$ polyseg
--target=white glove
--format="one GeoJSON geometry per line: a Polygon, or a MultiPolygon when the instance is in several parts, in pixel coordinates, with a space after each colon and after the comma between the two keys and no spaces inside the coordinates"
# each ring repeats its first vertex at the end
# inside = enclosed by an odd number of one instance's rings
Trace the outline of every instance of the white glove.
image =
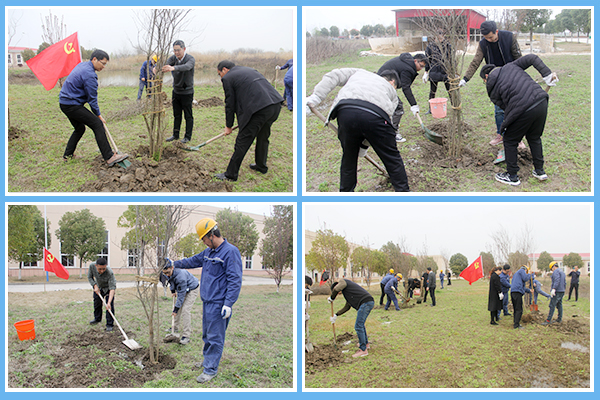
{"type": "Polygon", "coordinates": [[[314,292],[310,290],[311,289],[305,288],[305,294],[308,295],[312,294],[314,292]]]}
{"type": "Polygon", "coordinates": [[[310,308],[311,306],[311,302],[309,301],[308,300],[306,308],[310,308]]]}
{"type": "Polygon", "coordinates": [[[425,71],[422,79],[423,81],[423,83],[427,83],[427,82],[429,79],[429,73],[426,71],[425,71]]]}
{"type": "Polygon", "coordinates": [[[551,297],[554,297],[556,293],[556,291],[557,290],[553,289],[551,291],[551,297]]]}
{"type": "Polygon", "coordinates": [[[501,301],[502,299],[503,301],[504,295],[503,293],[499,293],[499,297],[501,301]]]}
{"type": "Polygon", "coordinates": [[[414,105],[413,107],[412,105],[410,109],[414,116],[415,114],[415,117],[417,113],[421,111],[420,110],[418,105],[414,105]]]}
{"type": "Polygon", "coordinates": [[[368,148],[364,148],[360,147],[359,150],[358,158],[359,156],[359,158],[364,157],[367,155],[368,148]]]}
{"type": "Polygon", "coordinates": [[[305,314],[305,321],[308,321],[310,318],[311,317],[307,314],[305,314]]]}
{"type": "Polygon", "coordinates": [[[556,86],[556,83],[559,81],[557,76],[553,73],[552,73],[545,77],[543,77],[543,79],[548,86],[556,86]]]}
{"type": "Polygon", "coordinates": [[[330,316],[330,320],[333,325],[336,321],[337,317],[337,316],[338,315],[335,315],[331,317],[330,316]]]}
{"type": "Polygon", "coordinates": [[[225,305],[222,307],[221,314],[223,318],[224,319],[228,319],[231,315],[232,311],[231,307],[225,306],[225,305]]]}
{"type": "Polygon", "coordinates": [[[278,70],[280,70],[282,68],[278,65],[276,65],[275,69],[278,70]]]}
{"type": "Polygon", "coordinates": [[[334,300],[330,298],[332,297],[328,297],[327,300],[329,303],[333,303],[334,301],[334,300]]]}
{"type": "Polygon", "coordinates": [[[465,86],[467,82],[463,79],[461,79],[458,86],[461,87],[465,86]]]}
{"type": "Polygon", "coordinates": [[[314,95],[309,96],[306,101],[307,103],[307,107],[312,106],[314,107],[315,106],[321,103],[318,98],[318,97],[313,94],[314,95]]]}

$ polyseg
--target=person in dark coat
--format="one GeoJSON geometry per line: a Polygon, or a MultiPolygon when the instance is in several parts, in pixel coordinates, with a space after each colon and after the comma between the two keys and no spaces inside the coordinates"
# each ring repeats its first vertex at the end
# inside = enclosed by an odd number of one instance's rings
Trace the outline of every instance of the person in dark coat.
{"type": "Polygon", "coordinates": [[[526,283],[533,277],[527,273],[529,269],[525,266],[522,266],[513,276],[511,284],[511,301],[513,305],[513,329],[522,329],[520,322],[523,312],[523,302],[522,298],[525,293],[531,293],[530,289],[526,287],[526,283]]]}
{"type": "Polygon", "coordinates": [[[572,271],[567,275],[571,278],[569,292],[568,299],[570,302],[572,291],[575,290],[575,301],[578,301],[578,297],[579,279],[580,275],[579,266],[576,265],[572,271]]]}
{"type": "MultiPolygon", "coordinates": [[[[430,100],[436,97],[438,83],[443,82],[448,92],[450,91],[450,85],[446,68],[447,63],[449,63],[453,61],[451,44],[445,38],[443,31],[438,31],[437,38],[428,43],[425,53],[427,57],[427,63],[423,77],[423,83],[430,82],[430,89],[429,98],[430,100]]],[[[427,114],[431,114],[431,107],[430,105],[427,114]]]]}
{"type": "Polygon", "coordinates": [[[447,273],[448,282],[447,285],[450,286],[451,284],[451,277],[452,273],[453,272],[449,271],[447,273]]]}
{"type": "Polygon", "coordinates": [[[506,156],[507,172],[496,174],[495,178],[499,182],[515,186],[521,184],[517,174],[519,169],[517,162],[518,144],[526,136],[532,154],[534,167],[533,176],[539,180],[544,180],[548,178],[543,168],[544,162],[541,136],[544,130],[548,107],[548,94],[525,70],[531,66],[539,71],[547,85],[555,87],[557,80],[550,70],[536,54],[529,54],[502,67],[486,64],[481,71],[481,76],[485,82],[488,95],[492,102],[503,109],[505,114],[500,131],[504,133],[504,148],[506,156]]]}
{"type": "MultiPolygon", "coordinates": [[[[502,268],[502,271],[500,275],[500,281],[502,289],[503,296],[502,303],[502,309],[504,313],[504,316],[512,316],[509,312],[508,307],[509,292],[511,287],[510,276],[510,270],[511,268],[509,264],[505,264],[502,268]]],[[[498,316],[500,315],[500,311],[498,311],[498,316]]]]}
{"type": "Polygon", "coordinates": [[[422,274],[421,281],[421,290],[423,298],[423,304],[427,304],[426,303],[428,292],[426,289],[427,287],[427,283],[429,276],[429,275],[428,271],[426,271],[422,274]]]}
{"type": "Polygon", "coordinates": [[[436,277],[435,272],[432,271],[431,267],[427,267],[428,272],[428,276],[426,289],[429,293],[432,301],[432,306],[436,306],[435,290],[436,288],[436,277]]]}
{"type": "Polygon", "coordinates": [[[499,276],[501,272],[501,267],[495,267],[491,273],[489,288],[488,305],[488,311],[490,311],[491,320],[490,325],[497,325],[499,311],[502,309],[502,301],[505,295],[502,293],[502,289],[499,276]]]}
{"type": "Polygon", "coordinates": [[[228,136],[233,130],[234,118],[237,118],[239,129],[233,153],[226,171],[216,175],[216,179],[236,181],[242,161],[253,142],[256,138],[255,163],[251,163],[248,167],[265,175],[268,171],[267,160],[270,134],[272,125],[278,118],[283,100],[281,96],[266,79],[262,74],[252,68],[241,66],[236,66],[233,62],[225,60],[219,63],[217,67],[222,83],[225,95],[226,127],[224,133],[228,136]]]}
{"type": "MultiPolygon", "coordinates": [[[[387,61],[378,69],[378,74],[388,70],[395,71],[399,77],[399,83],[396,88],[401,88],[410,106],[411,111],[415,116],[420,110],[412,92],[411,87],[419,71],[425,67],[427,63],[427,58],[425,54],[419,53],[413,56],[409,53],[403,53],[397,57],[387,61]]],[[[404,113],[403,104],[398,96],[398,104],[392,118],[392,126],[396,132],[396,142],[404,142],[407,140],[401,136],[398,131],[401,118],[404,113]]]]}
{"type": "Polygon", "coordinates": [[[331,323],[334,324],[338,316],[343,314],[351,308],[357,309],[357,315],[355,325],[355,330],[357,334],[359,342],[359,350],[351,357],[363,357],[368,355],[368,350],[370,347],[366,330],[365,323],[367,318],[374,306],[374,298],[363,288],[350,280],[345,279],[340,279],[338,282],[334,282],[331,286],[331,295],[327,300],[332,304],[340,291],[346,300],[345,306],[334,314],[330,319],[331,323]]]}
{"type": "Polygon", "coordinates": [[[408,281],[408,285],[407,287],[408,291],[407,295],[410,299],[411,298],[413,297],[414,289],[419,288],[421,287],[420,282],[418,279],[413,278],[409,278],[408,281]]]}
{"type": "Polygon", "coordinates": [[[194,120],[193,117],[192,107],[194,91],[194,73],[195,61],[194,57],[186,53],[186,48],[183,40],[176,40],[173,44],[173,49],[174,55],[170,56],[162,68],[162,72],[171,72],[173,80],[172,105],[174,119],[172,136],[166,139],[167,143],[179,139],[182,120],[182,112],[185,119],[186,126],[185,135],[181,142],[186,144],[191,140],[194,120]]]}

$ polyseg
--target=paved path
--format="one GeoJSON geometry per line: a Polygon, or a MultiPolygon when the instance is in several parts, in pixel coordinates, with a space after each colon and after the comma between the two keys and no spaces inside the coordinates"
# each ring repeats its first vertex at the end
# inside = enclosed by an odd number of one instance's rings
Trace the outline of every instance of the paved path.
{"type": "MultiPolygon", "coordinates": [[[[46,291],[75,290],[90,290],[90,285],[86,282],[78,282],[74,283],[46,283],[46,291]]],[[[30,284],[8,284],[7,289],[8,292],[19,293],[40,292],[44,291],[44,283],[32,283],[30,284]]],[[[242,286],[261,285],[274,285],[275,283],[272,278],[268,278],[248,276],[243,276],[242,286]]],[[[118,280],[117,285],[118,288],[124,288],[135,287],[135,282],[131,281],[119,282],[118,280]]],[[[291,279],[283,279],[281,285],[290,285],[293,283],[291,279]]]]}

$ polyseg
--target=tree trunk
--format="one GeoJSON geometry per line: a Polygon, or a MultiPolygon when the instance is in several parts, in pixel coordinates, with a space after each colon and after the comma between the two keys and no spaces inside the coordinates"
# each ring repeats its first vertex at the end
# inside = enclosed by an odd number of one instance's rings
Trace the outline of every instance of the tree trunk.
{"type": "Polygon", "coordinates": [[[18,279],[18,280],[22,280],[22,274],[21,274],[23,262],[20,262],[19,264],[18,279]]]}
{"type": "Polygon", "coordinates": [[[458,88],[458,82],[451,81],[451,86],[449,94],[450,100],[450,108],[447,150],[448,156],[455,158],[461,157],[463,148],[463,121],[461,101],[460,91],[458,88]]]}

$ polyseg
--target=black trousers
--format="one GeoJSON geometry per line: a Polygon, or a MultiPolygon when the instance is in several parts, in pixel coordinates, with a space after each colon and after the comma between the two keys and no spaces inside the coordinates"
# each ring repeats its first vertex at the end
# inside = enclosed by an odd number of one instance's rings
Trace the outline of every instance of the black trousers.
{"type": "Polygon", "coordinates": [[[489,322],[495,322],[499,321],[499,317],[498,317],[500,309],[495,311],[490,311],[491,321],[489,322]]]}
{"type": "Polygon", "coordinates": [[[267,164],[268,150],[272,124],[277,120],[281,109],[281,102],[267,106],[253,114],[250,120],[243,129],[239,132],[235,142],[234,151],[224,176],[230,179],[237,180],[240,167],[243,160],[250,147],[256,138],[255,157],[255,164],[260,172],[266,173],[268,169],[267,164]]]}
{"type": "MultiPolygon", "coordinates": [[[[436,97],[436,94],[438,86],[439,81],[436,81],[430,80],[430,88],[429,99],[432,99],[436,97]]],[[[449,92],[450,88],[450,85],[448,81],[443,81],[443,82],[445,85],[447,91],[449,92]]]]}
{"type": "Polygon", "coordinates": [[[193,94],[176,94],[173,90],[172,97],[172,104],[174,120],[173,136],[176,138],[180,138],[180,130],[182,122],[182,111],[186,123],[185,138],[191,140],[194,119],[192,110],[193,94]]]}
{"type": "MultiPolygon", "coordinates": [[[[98,322],[102,322],[102,316],[103,304],[101,298],[94,292],[93,296],[94,304],[94,319],[98,322]]],[[[108,310],[106,310],[106,326],[113,326],[114,320],[108,310]]],[[[101,294],[104,298],[105,302],[108,302],[109,292],[104,293],[101,289],[101,294]]],[[[116,315],[114,305],[114,296],[110,304],[112,313],[116,315]]]]}
{"type": "Polygon", "coordinates": [[[571,295],[574,288],[575,291],[575,300],[578,301],[578,291],[579,283],[574,284],[572,283],[571,282],[569,291],[568,300],[572,299],[571,298],[571,295]]]}
{"type": "Polygon", "coordinates": [[[513,327],[516,328],[520,326],[520,322],[523,312],[523,294],[516,292],[511,291],[511,301],[513,305],[513,327]]]}
{"type": "Polygon", "coordinates": [[[506,130],[504,134],[504,146],[508,174],[515,175],[518,173],[519,169],[517,161],[518,152],[517,148],[519,143],[525,136],[529,145],[532,154],[534,169],[543,169],[544,164],[542,143],[541,138],[545,125],[547,114],[548,102],[545,98],[542,102],[532,109],[524,113],[512,123],[506,130]]]}
{"type": "Polygon", "coordinates": [[[423,303],[426,303],[427,299],[427,296],[429,292],[429,290],[427,290],[425,284],[421,288],[421,293],[423,293],[423,303]]]}
{"type": "Polygon", "coordinates": [[[383,301],[385,296],[384,289],[385,289],[385,285],[381,283],[380,284],[381,292],[380,303],[378,304],[383,305],[383,301]]]}
{"type": "Polygon", "coordinates": [[[431,298],[432,302],[432,306],[436,306],[435,289],[437,288],[433,287],[435,288],[429,288],[428,290],[430,293],[431,298]]]}
{"type": "Polygon", "coordinates": [[[337,117],[339,125],[338,135],[343,151],[340,173],[340,192],[353,192],[357,183],[357,166],[359,149],[362,142],[367,139],[383,163],[390,177],[392,184],[396,192],[405,192],[409,191],[408,181],[403,162],[396,145],[394,128],[385,120],[381,117],[364,110],[356,108],[345,107],[338,110],[337,117]]]}
{"type": "Polygon", "coordinates": [[[109,143],[107,137],[103,124],[99,117],[94,114],[84,106],[80,105],[68,105],[60,104],[61,111],[66,115],[74,129],[72,134],[68,141],[63,157],[68,157],[73,155],[79,142],[83,135],[87,126],[93,130],[97,144],[104,160],[108,160],[113,156],[113,152],[109,143]]]}

